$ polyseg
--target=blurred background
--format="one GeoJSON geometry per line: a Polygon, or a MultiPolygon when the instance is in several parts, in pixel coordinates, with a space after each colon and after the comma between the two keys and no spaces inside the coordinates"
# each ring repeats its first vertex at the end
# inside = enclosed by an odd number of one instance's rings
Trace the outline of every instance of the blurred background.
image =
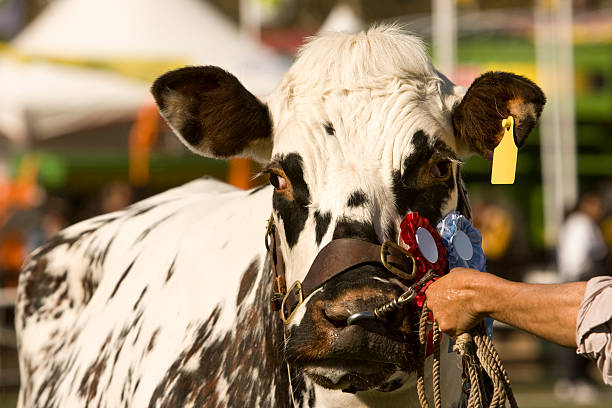
{"type": "MultiPolygon", "coordinates": [[[[246,160],[216,161],[189,154],[161,121],[147,88],[164,71],[189,64],[218,65],[235,74],[255,95],[264,96],[276,86],[306,38],[321,31],[357,31],[375,22],[399,22],[426,40],[437,67],[456,83],[468,86],[475,77],[488,70],[508,70],[535,80],[549,97],[540,124],[519,154],[516,183],[510,186],[490,185],[490,163],[475,156],[468,161],[463,172],[470,194],[475,224],[481,230],[489,271],[507,278],[531,282],[563,282],[612,273],[609,251],[612,244],[612,0],[435,0],[429,1],[369,0],[0,0],[0,407],[14,407],[19,383],[13,317],[19,268],[29,252],[65,226],[101,213],[117,210],[133,202],[206,174],[247,189],[265,181],[253,178],[258,166],[246,160]]],[[[593,366],[573,357],[574,353],[510,328],[497,324],[494,339],[515,386],[521,407],[612,406],[612,389],[604,387],[593,366]]]]}

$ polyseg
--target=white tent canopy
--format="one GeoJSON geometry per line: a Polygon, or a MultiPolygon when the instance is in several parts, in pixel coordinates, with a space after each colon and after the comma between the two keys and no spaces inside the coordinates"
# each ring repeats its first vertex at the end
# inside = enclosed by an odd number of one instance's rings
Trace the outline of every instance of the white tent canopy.
{"type": "Polygon", "coordinates": [[[320,33],[329,32],[347,32],[351,33],[360,31],[364,27],[364,23],[361,19],[349,5],[342,3],[338,3],[331,11],[323,24],[319,30],[320,33]]]}
{"type": "Polygon", "coordinates": [[[23,31],[13,42],[19,50],[29,54],[50,55],[72,58],[107,59],[180,60],[188,64],[217,65],[235,74],[249,90],[260,95],[267,94],[277,85],[288,66],[280,57],[251,40],[240,35],[238,27],[209,4],[201,0],[55,0],[47,10],[23,31]]]}
{"type": "MultiPolygon", "coordinates": [[[[241,36],[237,27],[211,6],[200,0],[56,0],[36,19],[14,39],[11,45],[17,52],[26,56],[81,61],[133,61],[156,62],[181,61],[186,64],[218,65],[235,74],[249,90],[260,96],[267,94],[277,85],[288,66],[287,62],[255,42],[241,36]]],[[[0,133],[17,143],[24,142],[29,138],[43,139],[133,116],[138,108],[150,101],[148,90],[150,83],[128,78],[107,70],[81,68],[60,64],[33,62],[22,63],[0,53],[0,133]]]]}
{"type": "Polygon", "coordinates": [[[41,63],[32,63],[24,64],[8,58],[1,58],[0,66],[0,132],[17,145],[25,145],[30,137],[43,139],[85,128],[99,126],[122,119],[130,118],[136,109],[152,99],[141,82],[122,77],[116,74],[95,70],[41,63]]]}

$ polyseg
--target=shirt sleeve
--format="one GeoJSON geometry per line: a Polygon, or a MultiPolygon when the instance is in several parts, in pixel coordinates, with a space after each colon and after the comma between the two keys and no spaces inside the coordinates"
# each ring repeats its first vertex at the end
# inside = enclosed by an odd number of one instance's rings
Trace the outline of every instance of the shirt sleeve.
{"type": "Polygon", "coordinates": [[[576,331],[577,354],[587,357],[595,361],[602,374],[604,382],[612,386],[612,276],[594,277],[588,281],[584,297],[581,303],[578,313],[576,331]]]}

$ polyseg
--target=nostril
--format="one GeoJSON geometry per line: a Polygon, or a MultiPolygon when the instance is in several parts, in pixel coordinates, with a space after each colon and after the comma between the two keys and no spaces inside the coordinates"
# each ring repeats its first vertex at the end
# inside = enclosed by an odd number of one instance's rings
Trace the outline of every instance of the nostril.
{"type": "Polygon", "coordinates": [[[323,317],[333,325],[334,327],[339,328],[348,327],[347,318],[351,315],[350,311],[346,308],[339,305],[325,305],[322,310],[323,317]]]}

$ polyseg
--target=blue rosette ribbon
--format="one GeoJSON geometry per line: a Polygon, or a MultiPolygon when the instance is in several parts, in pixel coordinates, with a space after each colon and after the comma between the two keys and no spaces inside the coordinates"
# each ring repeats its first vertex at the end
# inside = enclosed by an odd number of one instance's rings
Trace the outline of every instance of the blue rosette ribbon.
{"type": "MultiPolygon", "coordinates": [[[[486,258],[482,249],[482,237],[480,231],[474,227],[470,220],[454,210],[438,223],[437,227],[443,243],[447,250],[447,258],[449,270],[456,267],[465,267],[485,272],[486,268],[486,258]]],[[[487,334],[492,338],[492,331],[493,319],[489,318],[485,318],[487,334]]],[[[452,351],[452,342],[448,352],[452,351]]]]}
{"type": "Polygon", "coordinates": [[[444,244],[447,250],[447,255],[448,265],[450,269],[457,267],[464,267],[474,269],[485,272],[486,258],[482,249],[482,237],[480,231],[473,226],[471,221],[454,210],[438,223],[437,228],[444,244]],[[467,243],[464,237],[467,237],[471,246],[471,251],[461,246],[467,243]]]}

